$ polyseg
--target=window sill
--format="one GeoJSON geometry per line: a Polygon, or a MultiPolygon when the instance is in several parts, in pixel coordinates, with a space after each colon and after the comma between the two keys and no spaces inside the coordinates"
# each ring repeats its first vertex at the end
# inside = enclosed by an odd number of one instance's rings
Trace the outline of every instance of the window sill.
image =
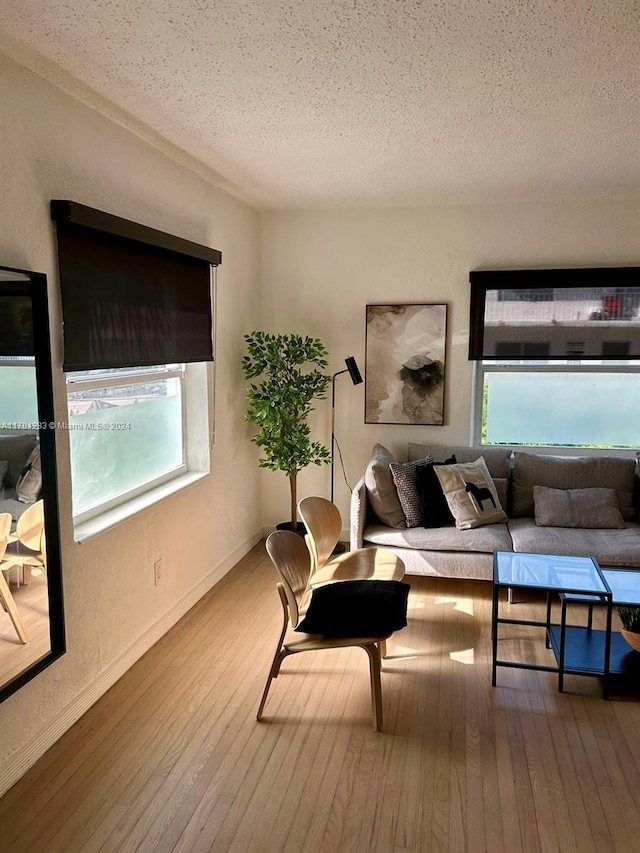
{"type": "Polygon", "coordinates": [[[80,544],[132,517],[143,510],[155,504],[169,496],[199,481],[209,475],[205,472],[188,472],[172,479],[122,504],[81,523],[74,525],[74,540],[80,544]]]}

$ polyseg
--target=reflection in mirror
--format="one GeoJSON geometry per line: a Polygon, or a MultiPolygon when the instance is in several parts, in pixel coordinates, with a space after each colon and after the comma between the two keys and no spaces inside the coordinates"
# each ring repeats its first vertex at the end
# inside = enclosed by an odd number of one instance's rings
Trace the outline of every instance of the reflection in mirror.
{"type": "Polygon", "coordinates": [[[46,276],[0,266],[0,699],[5,699],[64,652],[64,628],[59,551],[57,499],[55,477],[55,429],[48,427],[53,421],[52,389],[46,283],[46,276]]]}

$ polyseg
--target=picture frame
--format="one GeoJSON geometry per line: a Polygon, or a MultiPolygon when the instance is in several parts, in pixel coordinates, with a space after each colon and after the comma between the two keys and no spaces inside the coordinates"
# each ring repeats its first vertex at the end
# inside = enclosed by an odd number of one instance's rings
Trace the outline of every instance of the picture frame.
{"type": "Polygon", "coordinates": [[[447,311],[447,303],[366,304],[365,406],[365,423],[389,424],[444,425],[447,311]]]}

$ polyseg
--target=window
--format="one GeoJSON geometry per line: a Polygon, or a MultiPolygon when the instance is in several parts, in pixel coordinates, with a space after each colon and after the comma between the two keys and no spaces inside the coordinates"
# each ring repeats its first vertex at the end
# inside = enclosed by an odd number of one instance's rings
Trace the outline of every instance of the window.
{"type": "Polygon", "coordinates": [[[36,389],[35,357],[25,357],[0,356],[0,430],[21,430],[34,432],[38,430],[38,407],[36,389]]]}
{"type": "Polygon", "coordinates": [[[640,420],[640,362],[578,362],[558,362],[486,361],[476,363],[476,400],[475,423],[476,437],[483,444],[490,444],[617,448],[637,448],[640,442],[638,427],[640,420]]]}
{"type": "Polygon", "coordinates": [[[475,361],[474,441],[491,444],[637,449],[640,439],[637,426],[640,421],[640,267],[618,268],[482,271],[471,272],[470,359],[475,361]]]}
{"type": "Polygon", "coordinates": [[[166,481],[186,472],[184,365],[165,365],[158,367],[92,370],[70,373],[67,377],[71,464],[74,520],[78,523],[114,507],[166,481]]]}
{"type": "Polygon", "coordinates": [[[65,199],[51,201],[51,214],[56,226],[62,304],[64,351],[63,369],[67,375],[70,446],[74,527],[79,542],[209,472],[209,449],[213,443],[213,379],[215,300],[215,271],[223,258],[218,250],[65,199]]]}

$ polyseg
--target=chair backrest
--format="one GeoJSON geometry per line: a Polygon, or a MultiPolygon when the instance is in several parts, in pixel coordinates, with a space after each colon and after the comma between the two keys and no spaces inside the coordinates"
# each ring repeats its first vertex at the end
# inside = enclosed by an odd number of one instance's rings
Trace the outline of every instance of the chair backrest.
{"type": "Polygon", "coordinates": [[[272,533],[266,540],[266,548],[279,576],[288,603],[291,621],[294,627],[298,624],[300,613],[299,607],[308,584],[311,568],[311,562],[308,549],[303,540],[299,535],[290,531],[283,530],[272,533]]]}
{"type": "Polygon", "coordinates": [[[298,503],[298,510],[311,538],[310,549],[314,561],[313,572],[323,567],[329,559],[339,539],[342,527],[342,522],[339,510],[332,502],[324,498],[315,496],[305,498],[298,503]]]}
{"type": "Polygon", "coordinates": [[[7,545],[9,535],[12,521],[11,513],[0,513],[0,562],[4,556],[7,545]]]}
{"type": "Polygon", "coordinates": [[[28,548],[34,551],[44,553],[44,504],[43,500],[38,500],[31,506],[19,517],[16,527],[16,534],[20,542],[28,548]]]}

